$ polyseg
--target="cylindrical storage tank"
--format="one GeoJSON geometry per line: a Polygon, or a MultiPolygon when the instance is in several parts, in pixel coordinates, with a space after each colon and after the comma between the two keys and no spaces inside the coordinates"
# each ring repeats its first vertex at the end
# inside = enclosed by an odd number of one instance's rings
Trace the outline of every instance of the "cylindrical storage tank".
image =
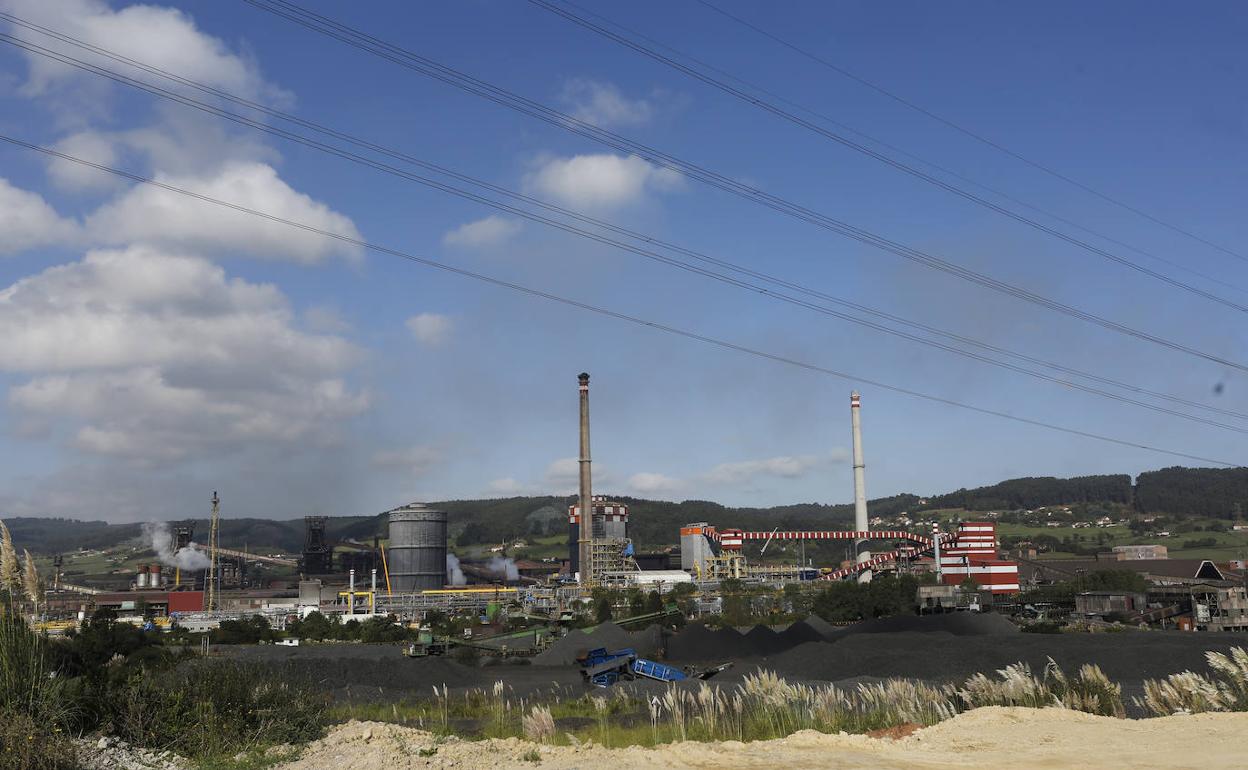
{"type": "Polygon", "coordinates": [[[387,556],[392,587],[395,591],[406,592],[443,588],[446,583],[447,530],[447,515],[445,511],[433,510],[420,503],[414,503],[389,512],[389,547],[387,556]]]}
{"type": "Polygon", "coordinates": [[[136,581],[136,588],[141,589],[148,587],[149,575],[149,569],[148,565],[140,565],[136,581]]]}
{"type": "Polygon", "coordinates": [[[149,579],[149,587],[158,588],[164,586],[164,580],[162,572],[162,566],[159,564],[154,564],[150,566],[149,579]]]}

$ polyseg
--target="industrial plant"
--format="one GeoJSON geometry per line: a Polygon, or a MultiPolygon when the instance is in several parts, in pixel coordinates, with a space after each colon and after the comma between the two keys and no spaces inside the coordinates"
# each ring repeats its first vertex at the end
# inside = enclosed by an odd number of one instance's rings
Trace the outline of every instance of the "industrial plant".
{"type": "Polygon", "coordinates": [[[206,629],[228,618],[261,613],[275,629],[312,611],[361,619],[378,615],[418,624],[429,610],[477,614],[509,604],[521,615],[556,618],[584,609],[594,589],[642,589],[663,594],[683,585],[696,589],[707,607],[713,607],[723,580],[779,588],[791,583],[850,580],[865,582],[885,573],[934,574],[936,585],[924,587],[929,601],[956,606],[955,589],[971,580],[980,592],[1003,597],[1019,591],[1018,563],[1002,558],[993,522],[960,522],[954,531],[871,528],[867,506],[860,395],[850,394],[854,515],[854,529],[754,530],[691,521],[670,534],[674,547],[659,553],[639,553],[630,536],[629,504],[594,492],[590,435],[590,375],[578,375],[579,494],[567,509],[567,559],[517,563],[503,553],[486,560],[460,559],[448,548],[448,533],[454,524],[447,512],[416,501],[385,513],[385,531],[373,533],[371,542],[354,539],[336,542],[328,536],[326,516],[306,516],[304,545],[300,555],[260,554],[220,546],[221,497],[212,493],[208,543],[195,543],[193,525],[153,528],[151,542],[161,561],[140,566],[129,592],[108,592],[58,582],[47,609],[64,620],[72,610],[83,616],[94,608],[109,607],[122,614],[141,613],[148,623],[206,629]],[[832,564],[766,560],[767,548],[776,545],[821,543],[839,540],[854,547],[852,560],[832,564]],[[272,567],[298,570],[298,583],[254,580],[256,573],[272,567]],[[754,556],[746,556],[750,546],[761,546],[754,556]]]}

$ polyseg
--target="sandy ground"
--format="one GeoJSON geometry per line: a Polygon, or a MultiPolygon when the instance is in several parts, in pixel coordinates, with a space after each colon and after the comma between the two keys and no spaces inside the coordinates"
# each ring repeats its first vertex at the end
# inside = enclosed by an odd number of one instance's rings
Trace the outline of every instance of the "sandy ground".
{"type": "Polygon", "coordinates": [[[299,760],[279,766],[279,770],[318,770],[331,767],[346,770],[378,770],[394,768],[589,768],[617,770],[652,768],[741,768],[764,767],[882,769],[910,770],[965,768],[1075,768],[1079,769],[1237,767],[1248,753],[1248,713],[1188,715],[1142,720],[1119,720],[1058,709],[990,708],[978,709],[897,740],[805,731],[781,740],[742,744],[737,742],[676,744],[657,749],[605,749],[591,745],[580,747],[546,747],[514,739],[471,742],[449,739],[438,743],[430,733],[394,725],[354,722],[334,728],[327,737],[308,746],[299,760]],[[540,764],[523,758],[534,749],[541,753],[540,764]]]}

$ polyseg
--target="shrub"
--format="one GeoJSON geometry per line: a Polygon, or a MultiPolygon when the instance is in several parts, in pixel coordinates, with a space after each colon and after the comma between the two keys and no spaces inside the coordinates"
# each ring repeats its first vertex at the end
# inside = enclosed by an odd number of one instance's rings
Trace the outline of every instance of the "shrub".
{"type": "Polygon", "coordinates": [[[134,676],[112,695],[114,709],[107,724],[111,732],[129,741],[149,748],[170,749],[194,757],[231,755],[267,744],[298,743],[320,736],[327,700],[306,684],[288,679],[264,667],[225,661],[189,662],[161,675],[134,676]]]}
{"type": "Polygon", "coordinates": [[[7,770],[75,770],[78,766],[72,741],[57,727],[50,728],[44,723],[39,722],[28,713],[16,710],[0,709],[0,768],[7,770]]]}

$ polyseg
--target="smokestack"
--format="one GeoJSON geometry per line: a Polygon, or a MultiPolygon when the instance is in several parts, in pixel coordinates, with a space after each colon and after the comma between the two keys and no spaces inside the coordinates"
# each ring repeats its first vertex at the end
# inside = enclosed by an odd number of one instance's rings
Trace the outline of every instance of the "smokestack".
{"type": "MultiPolygon", "coordinates": [[[[865,465],[862,446],[860,409],[860,394],[854,390],[851,394],[851,412],[855,516],[855,529],[859,531],[868,531],[869,525],[865,487],[865,465]]],[[[869,541],[864,539],[856,542],[857,560],[860,564],[870,560],[869,541]]],[[[859,583],[871,582],[871,570],[864,570],[859,573],[859,583]]]]}
{"type": "Polygon", "coordinates": [[[578,378],[579,386],[580,428],[579,485],[580,523],[578,545],[578,555],[581,585],[587,586],[591,584],[593,573],[591,539],[592,541],[592,494],[589,419],[589,373],[581,373],[578,378]]]}
{"type": "Polygon", "coordinates": [[[933,551],[935,571],[938,585],[942,583],[941,554],[940,547],[940,533],[938,521],[933,521],[932,529],[933,545],[933,551]]]}

